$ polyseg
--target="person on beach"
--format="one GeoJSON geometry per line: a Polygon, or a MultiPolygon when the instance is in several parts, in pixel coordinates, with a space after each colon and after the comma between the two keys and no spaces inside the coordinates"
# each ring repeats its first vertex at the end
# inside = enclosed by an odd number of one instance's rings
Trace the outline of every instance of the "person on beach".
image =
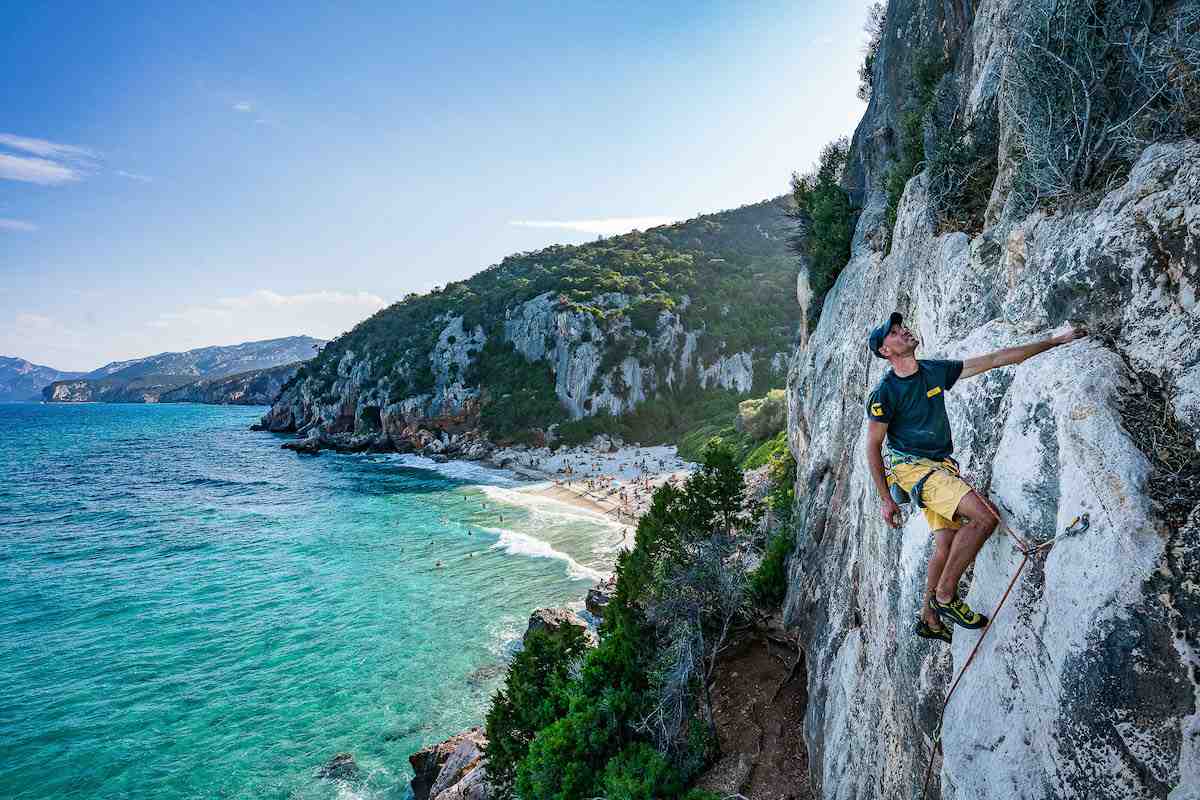
{"type": "Polygon", "coordinates": [[[1072,326],[1067,332],[1029,345],[1008,348],[963,360],[918,360],[914,354],[920,342],[903,323],[902,314],[892,313],[887,320],[869,333],[868,348],[875,357],[889,361],[891,366],[867,399],[866,414],[868,420],[867,455],[870,472],[882,503],[882,516],[889,527],[900,528],[901,512],[889,486],[892,482],[913,498],[922,509],[934,540],[934,549],[928,564],[925,597],[915,631],[919,637],[952,641],[951,624],[974,630],[986,626],[989,618],[975,611],[957,596],[958,582],[999,522],[990,504],[959,476],[959,464],[952,458],[953,444],[944,395],[960,380],[997,368],[1019,364],[1037,354],[1088,335],[1086,330],[1072,326]],[[891,474],[889,479],[881,453],[885,437],[891,474]]]}

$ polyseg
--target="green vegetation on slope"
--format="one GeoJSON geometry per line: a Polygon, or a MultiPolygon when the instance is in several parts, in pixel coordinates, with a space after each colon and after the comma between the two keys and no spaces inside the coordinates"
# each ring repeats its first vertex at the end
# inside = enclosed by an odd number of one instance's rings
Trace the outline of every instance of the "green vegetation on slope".
{"type": "Polygon", "coordinates": [[[814,329],[819,319],[824,297],[850,258],[857,211],[851,204],[849,197],[840,185],[849,153],[849,140],[843,137],[825,145],[814,168],[803,175],[793,174],[791,184],[795,208],[790,214],[797,220],[799,231],[791,240],[791,246],[807,269],[808,284],[813,298],[811,313],[808,320],[809,330],[814,329]]]}
{"type": "Polygon", "coordinates": [[[639,521],[634,548],[618,556],[616,589],[600,628],[600,645],[585,653],[578,631],[531,632],[527,646],[512,662],[504,687],[493,696],[486,723],[489,778],[500,798],[575,800],[600,796],[636,800],[712,800],[716,795],[684,789],[714,758],[716,741],[709,688],[719,653],[728,644],[731,627],[748,619],[754,599],[768,596],[782,574],[782,557],[772,562],[773,575],[746,572],[738,553],[739,542],[750,536],[762,512],[746,499],[742,475],[730,447],[714,441],[704,448],[702,466],[679,490],[667,484],[655,492],[649,512],[639,521]]]}
{"type": "MultiPolygon", "coordinates": [[[[506,310],[547,292],[557,293],[560,308],[591,312],[605,330],[615,329],[621,317],[627,317],[633,330],[652,331],[661,310],[675,310],[687,328],[704,331],[697,344],[700,357],[710,360],[722,353],[751,350],[763,354],[788,349],[795,326],[791,304],[796,267],[787,254],[785,212],[781,201],[767,201],[734,210],[576,246],[555,245],[535,252],[516,254],[466,280],[453,282],[422,296],[413,294],[377,313],[325,347],[292,381],[308,381],[310,393],[320,397],[332,389],[340,362],[348,351],[372,361],[371,379],[385,383],[392,402],[428,391],[434,386],[429,357],[448,316],[461,315],[467,332],[481,326],[489,341],[501,338],[506,310]],[[595,298],[609,292],[624,292],[634,301],[624,309],[600,309],[595,298]]],[[[504,397],[503,372],[486,368],[474,374],[492,399],[504,397]]],[[[606,340],[606,365],[613,365],[622,343],[606,340]]],[[[516,420],[516,412],[497,410],[494,418],[503,425],[516,420]]]]}

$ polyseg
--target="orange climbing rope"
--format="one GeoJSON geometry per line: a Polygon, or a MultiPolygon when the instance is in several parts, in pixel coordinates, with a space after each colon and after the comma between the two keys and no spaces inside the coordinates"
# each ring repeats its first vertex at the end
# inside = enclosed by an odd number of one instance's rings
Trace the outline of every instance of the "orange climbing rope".
{"type": "Polygon", "coordinates": [[[1028,561],[1029,556],[1028,552],[1024,552],[1020,563],[1001,599],[980,636],[960,670],[945,698],[940,713],[934,737],[934,748],[929,760],[922,793],[922,800],[926,798],[934,760],[941,747],[940,742],[940,737],[945,711],[952,695],[966,670],[972,662],[984,638],[994,623],[1019,575],[1028,561]]]}
{"type": "MultiPolygon", "coordinates": [[[[1022,559],[994,611],[953,682],[943,702],[933,740],[933,749],[928,762],[922,793],[922,800],[926,800],[934,760],[941,747],[941,733],[946,709],[954,692],[967,669],[971,664],[988,632],[994,624],[1012,589],[1032,554],[1050,545],[1057,536],[1030,548],[1026,541],[1007,525],[991,502],[979,495],[996,519],[998,527],[1004,527],[1017,542],[1017,548],[1022,554],[1022,559]]],[[[1068,530],[1075,525],[1074,521],[1068,530]]]]}
{"type": "Polygon", "coordinates": [[[926,800],[934,759],[941,748],[941,733],[946,709],[963,675],[972,662],[989,630],[994,624],[1012,589],[1030,557],[1036,553],[1048,549],[1062,535],[1080,534],[1090,526],[1089,515],[1085,513],[1075,518],[1063,532],[1037,544],[1032,547],[1005,522],[990,501],[980,496],[996,519],[998,527],[1003,527],[1017,542],[1016,549],[1022,553],[1022,559],[994,611],[953,682],[943,702],[933,740],[934,746],[927,767],[922,794],[922,800],[926,800]]]}

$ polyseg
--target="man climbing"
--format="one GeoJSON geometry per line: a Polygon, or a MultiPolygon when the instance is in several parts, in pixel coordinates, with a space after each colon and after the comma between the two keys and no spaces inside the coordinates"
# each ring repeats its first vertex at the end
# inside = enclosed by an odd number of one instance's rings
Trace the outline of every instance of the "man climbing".
{"type": "Polygon", "coordinates": [[[1062,334],[1032,344],[1000,350],[964,361],[916,359],[915,352],[919,343],[898,313],[892,313],[887,321],[869,333],[868,348],[877,357],[889,360],[891,366],[867,400],[867,459],[881,500],[883,518],[889,526],[899,528],[900,510],[892,495],[880,452],[886,435],[892,482],[911,495],[923,511],[936,544],[928,566],[925,597],[915,631],[919,636],[951,642],[952,636],[948,622],[972,629],[984,627],[989,620],[957,597],[958,580],[996,527],[997,519],[984,499],[959,477],[945,405],[945,394],[957,381],[996,368],[1018,364],[1038,353],[1087,335],[1086,330],[1073,328],[1062,334]]]}

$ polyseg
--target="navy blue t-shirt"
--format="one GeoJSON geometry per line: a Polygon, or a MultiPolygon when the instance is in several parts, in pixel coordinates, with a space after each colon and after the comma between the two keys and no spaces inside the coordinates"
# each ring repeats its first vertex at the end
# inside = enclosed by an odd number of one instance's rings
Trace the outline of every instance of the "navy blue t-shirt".
{"type": "Polygon", "coordinates": [[[953,443],[944,401],[945,394],[956,382],[963,369],[963,362],[956,360],[919,360],[917,372],[907,377],[899,377],[890,368],[868,398],[866,410],[869,420],[888,424],[887,439],[889,448],[903,453],[941,461],[953,453],[953,443]]]}

